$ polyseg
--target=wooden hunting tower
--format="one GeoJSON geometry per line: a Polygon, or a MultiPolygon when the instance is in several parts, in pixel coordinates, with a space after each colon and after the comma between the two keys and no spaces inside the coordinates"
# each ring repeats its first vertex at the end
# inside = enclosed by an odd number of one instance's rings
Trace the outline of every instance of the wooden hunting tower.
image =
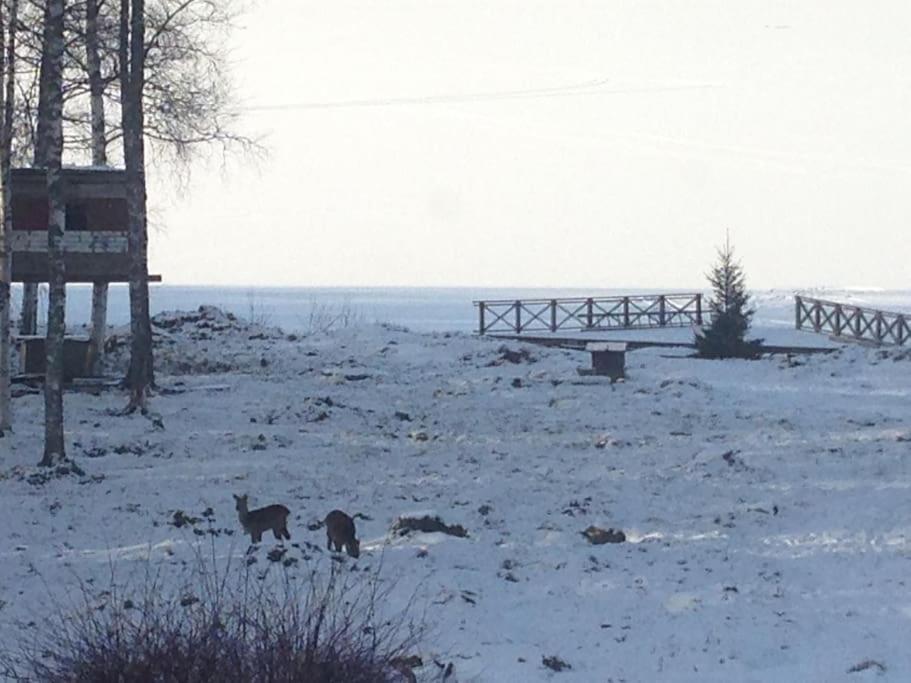
{"type": "MultiPolygon", "coordinates": [[[[66,226],[63,245],[67,283],[96,283],[127,282],[129,278],[129,263],[127,243],[127,217],[125,172],[119,169],[65,168],[62,172],[66,210],[66,226]]],[[[10,237],[13,282],[46,282],[48,278],[47,245],[48,207],[46,176],[44,169],[19,168],[11,170],[12,231],[10,237]]]]}
{"type": "MultiPolygon", "coordinates": [[[[108,283],[129,282],[128,219],[125,170],[119,169],[96,168],[63,168],[61,174],[66,209],[65,230],[62,241],[66,283],[93,283],[91,340],[67,339],[64,347],[66,379],[92,375],[103,352],[106,317],[108,283]]],[[[19,168],[10,171],[12,227],[8,240],[12,264],[10,281],[25,283],[48,282],[48,229],[49,207],[45,169],[19,168]]],[[[33,329],[18,336],[25,374],[40,374],[44,372],[45,359],[44,338],[36,335],[33,329]]],[[[160,275],[148,275],[148,281],[161,281],[160,275]]]]}

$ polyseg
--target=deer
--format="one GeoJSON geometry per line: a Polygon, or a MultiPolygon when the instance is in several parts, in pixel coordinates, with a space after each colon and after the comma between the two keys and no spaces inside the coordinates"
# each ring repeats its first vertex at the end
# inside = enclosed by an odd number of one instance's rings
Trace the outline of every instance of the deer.
{"type": "Polygon", "coordinates": [[[334,544],[336,553],[344,548],[349,556],[359,558],[359,541],[356,537],[356,532],[354,520],[344,512],[336,509],[330,512],[323,522],[326,527],[327,535],[327,548],[331,550],[334,544]]]}
{"type": "Polygon", "coordinates": [[[288,508],[279,504],[275,504],[252,510],[248,510],[248,498],[247,494],[239,496],[232,494],[235,500],[239,521],[245,532],[250,534],[253,543],[259,543],[264,532],[271,530],[277,540],[290,539],[291,537],[287,527],[287,518],[290,513],[288,508]]]}

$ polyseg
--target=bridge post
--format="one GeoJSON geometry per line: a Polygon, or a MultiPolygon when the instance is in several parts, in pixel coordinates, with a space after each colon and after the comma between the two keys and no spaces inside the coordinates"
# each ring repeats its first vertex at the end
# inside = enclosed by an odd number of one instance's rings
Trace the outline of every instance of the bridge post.
{"type": "Polygon", "coordinates": [[[555,298],[550,301],[550,324],[551,332],[557,332],[557,302],[555,298]]]}
{"type": "Polygon", "coordinates": [[[521,307],[522,305],[520,300],[516,300],[514,304],[515,308],[515,330],[517,334],[521,333],[522,329],[521,324],[521,307]]]}
{"type": "Polygon", "coordinates": [[[659,326],[664,328],[665,324],[665,313],[666,299],[664,295],[659,295],[659,326]]]}
{"type": "Polygon", "coordinates": [[[623,297],[623,324],[625,328],[630,328],[630,316],[629,312],[630,308],[630,301],[628,296],[623,297]]]}
{"type": "Polygon", "coordinates": [[[586,301],[586,328],[593,328],[593,299],[589,297],[586,301]]]}
{"type": "Polygon", "coordinates": [[[696,300],[696,321],[697,325],[702,326],[703,322],[702,313],[702,293],[697,293],[695,298],[696,300]]]}
{"type": "Polygon", "coordinates": [[[800,295],[795,295],[795,329],[799,330],[802,329],[801,311],[802,305],[801,307],[802,301],[800,295]]]}
{"type": "Polygon", "coordinates": [[[480,300],[479,305],[479,334],[485,334],[485,302],[480,300]]]}

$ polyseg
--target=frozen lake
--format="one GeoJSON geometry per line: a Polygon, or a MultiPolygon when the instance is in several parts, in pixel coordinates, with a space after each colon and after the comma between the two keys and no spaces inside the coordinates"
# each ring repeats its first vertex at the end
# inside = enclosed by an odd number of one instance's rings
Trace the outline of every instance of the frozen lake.
{"type": "MultiPolygon", "coordinates": [[[[656,289],[490,288],[453,287],[445,288],[357,288],[353,287],[321,288],[187,286],[162,284],[151,286],[151,314],[169,310],[193,310],[204,304],[217,306],[236,315],[293,331],[305,332],[338,318],[335,327],[356,323],[390,323],[418,331],[474,331],[477,324],[477,312],[472,302],[481,299],[513,299],[547,297],[603,296],[680,291],[656,289]]],[[[754,326],[756,334],[778,343],[792,343],[795,336],[805,343],[824,338],[794,331],[793,297],[795,293],[887,310],[911,312],[911,290],[884,290],[869,288],[840,289],[808,288],[797,290],[759,290],[754,293],[754,304],[757,309],[754,326]]],[[[68,288],[67,319],[72,326],[84,323],[90,319],[91,286],[73,285],[68,288]]],[[[108,320],[111,325],[127,324],[129,317],[128,287],[114,284],[111,289],[108,320]]],[[[690,336],[689,329],[657,331],[638,331],[636,335],[690,336]]],[[[13,288],[13,316],[17,315],[22,290],[13,288]]],[[[46,302],[46,289],[42,288],[41,300],[46,302]]]]}

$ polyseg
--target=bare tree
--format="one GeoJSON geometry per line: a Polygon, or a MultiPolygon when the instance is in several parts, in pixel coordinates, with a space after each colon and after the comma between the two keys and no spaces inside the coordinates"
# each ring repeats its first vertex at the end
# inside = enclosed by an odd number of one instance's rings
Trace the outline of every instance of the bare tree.
{"type": "MultiPolygon", "coordinates": [[[[98,27],[99,13],[98,0],[85,0],[85,29],[84,38],[86,58],[85,63],[90,95],[91,142],[92,165],[97,166],[107,166],[107,147],[104,96],[105,85],[102,75],[98,27]]],[[[90,348],[89,352],[93,369],[97,372],[99,363],[104,349],[108,292],[108,282],[94,282],[92,293],[92,319],[90,348]]]]}
{"type": "MultiPolygon", "coordinates": [[[[37,167],[46,166],[49,150],[49,137],[51,124],[49,111],[51,91],[51,58],[48,48],[48,28],[51,23],[50,15],[52,2],[48,1],[43,4],[43,20],[40,25],[42,29],[39,57],[37,109],[35,117],[34,150],[33,164],[37,167]]],[[[20,315],[20,332],[25,335],[33,335],[37,333],[38,291],[38,284],[29,282],[23,285],[23,298],[20,315]]],[[[60,74],[62,80],[62,53],[60,59],[60,74]]],[[[63,21],[61,17],[59,30],[63,31],[63,21]]]]}
{"type": "Polygon", "coordinates": [[[145,413],[147,394],[153,381],[152,343],[149,304],[147,257],[147,226],[143,94],[145,71],[145,11],[144,0],[121,0],[119,60],[120,68],[122,129],[127,191],[128,239],[130,262],[131,358],[127,380],[130,391],[130,400],[126,412],[132,412],[138,409],[145,413]]]}
{"type": "Polygon", "coordinates": [[[12,226],[10,179],[13,109],[15,100],[15,55],[16,27],[18,19],[18,0],[10,0],[7,7],[0,1],[0,82],[0,109],[4,113],[0,125],[0,436],[11,428],[12,416],[10,374],[10,338],[11,251],[7,242],[12,226]]]}
{"type": "Polygon", "coordinates": [[[62,174],[63,112],[62,75],[64,46],[64,0],[46,0],[44,51],[46,55],[46,79],[41,88],[46,104],[37,124],[44,134],[39,134],[40,149],[45,155],[42,160],[47,176],[48,204],[48,274],[49,286],[48,321],[46,339],[45,415],[45,447],[40,466],[53,466],[65,457],[63,414],[63,393],[64,371],[63,352],[65,328],[65,303],[66,297],[63,243],[66,209],[62,174]]]}

